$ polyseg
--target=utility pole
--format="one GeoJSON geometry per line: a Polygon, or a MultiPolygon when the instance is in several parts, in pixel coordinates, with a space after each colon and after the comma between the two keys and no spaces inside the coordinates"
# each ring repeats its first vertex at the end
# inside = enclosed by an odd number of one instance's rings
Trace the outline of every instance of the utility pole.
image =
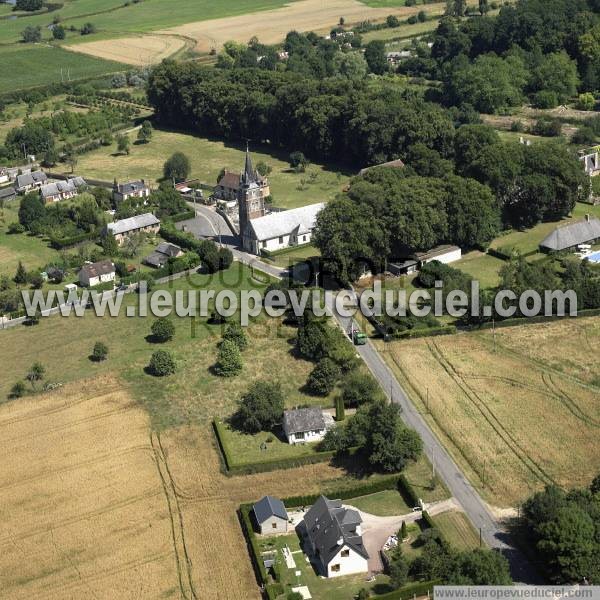
{"type": "Polygon", "coordinates": [[[482,529],[483,528],[479,527],[479,546],[482,547],[482,529]]]}
{"type": "Polygon", "coordinates": [[[496,353],[496,337],[495,322],[495,318],[492,319],[493,329],[493,352],[496,353]]]}
{"type": "Polygon", "coordinates": [[[426,391],[426,413],[430,413],[429,406],[429,389],[427,386],[426,391]]]}

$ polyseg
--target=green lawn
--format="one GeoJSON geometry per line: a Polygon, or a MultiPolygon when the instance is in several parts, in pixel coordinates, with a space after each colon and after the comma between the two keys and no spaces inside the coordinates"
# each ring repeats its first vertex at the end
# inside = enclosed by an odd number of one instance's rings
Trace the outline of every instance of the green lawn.
{"type": "Polygon", "coordinates": [[[442,534],[449,543],[457,550],[471,550],[479,547],[479,535],[463,512],[453,511],[440,514],[432,518],[435,526],[442,534]]]}
{"type": "MultiPolygon", "coordinates": [[[[437,28],[439,21],[437,17],[441,16],[441,12],[439,15],[431,15],[426,22],[418,22],[414,24],[408,24],[406,23],[394,28],[386,28],[379,30],[374,30],[366,33],[362,36],[364,44],[374,40],[382,40],[388,42],[409,38],[433,31],[437,28]]],[[[387,51],[394,51],[389,46],[387,51]]]]}
{"type": "Polygon", "coordinates": [[[302,246],[296,247],[288,251],[282,252],[267,258],[262,259],[266,262],[282,267],[290,267],[298,263],[314,257],[320,256],[319,250],[311,244],[307,244],[302,246]]]}
{"type": "Polygon", "coordinates": [[[453,267],[461,270],[480,282],[480,288],[495,288],[499,283],[499,272],[501,268],[505,263],[501,260],[488,254],[477,251],[473,251],[463,255],[461,260],[451,265],[453,267]]]}
{"type": "Polygon", "coordinates": [[[396,516],[408,514],[413,510],[407,505],[398,491],[394,490],[385,490],[379,492],[343,501],[362,511],[378,516],[396,516]]]}
{"type": "Polygon", "coordinates": [[[0,93],[59,82],[93,77],[123,71],[124,67],[119,63],[103,60],[80,54],[76,54],[55,46],[38,44],[34,45],[23,45],[19,44],[0,49],[0,60],[5,67],[0,69],[0,93]],[[10,69],[5,66],[10,64],[10,69]]]}
{"type": "MultiPolygon", "coordinates": [[[[156,182],[162,177],[163,163],[177,150],[189,156],[192,166],[191,176],[211,185],[215,185],[219,173],[223,167],[238,173],[243,168],[245,148],[241,146],[182,133],[160,130],[155,130],[151,143],[142,145],[132,145],[130,155],[116,155],[116,146],[104,147],[79,157],[77,171],[82,176],[112,181],[115,177],[120,180],[142,178],[156,182]]],[[[313,163],[303,175],[290,171],[286,155],[267,147],[256,147],[251,150],[255,166],[261,160],[273,168],[269,179],[275,207],[291,208],[332,199],[339,193],[348,181],[349,173],[313,163]]]]}

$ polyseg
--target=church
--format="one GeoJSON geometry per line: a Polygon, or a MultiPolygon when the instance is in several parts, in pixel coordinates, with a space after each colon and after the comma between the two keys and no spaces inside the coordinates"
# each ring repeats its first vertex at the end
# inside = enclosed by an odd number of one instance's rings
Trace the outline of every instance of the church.
{"type": "Polygon", "coordinates": [[[259,255],[263,251],[272,252],[310,243],[318,214],[324,206],[323,202],[298,208],[267,214],[262,189],[263,182],[258,173],[254,170],[249,151],[247,150],[244,170],[239,179],[238,196],[239,223],[241,244],[243,249],[248,252],[259,255]]]}

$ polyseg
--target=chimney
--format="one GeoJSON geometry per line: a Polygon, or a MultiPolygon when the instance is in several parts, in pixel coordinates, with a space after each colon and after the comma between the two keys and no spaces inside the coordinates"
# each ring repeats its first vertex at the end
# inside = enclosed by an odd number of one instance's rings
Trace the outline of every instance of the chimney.
{"type": "Polygon", "coordinates": [[[585,217],[586,222],[590,222],[590,214],[586,214],[585,217]]]}
{"type": "Polygon", "coordinates": [[[343,545],[344,541],[344,538],[342,537],[337,540],[337,545],[339,546],[343,545]]]}

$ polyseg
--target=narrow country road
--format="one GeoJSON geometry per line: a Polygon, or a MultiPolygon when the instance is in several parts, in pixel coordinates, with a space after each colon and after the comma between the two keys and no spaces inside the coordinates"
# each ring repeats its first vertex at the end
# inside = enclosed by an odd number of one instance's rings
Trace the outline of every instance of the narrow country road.
{"type": "MultiPolygon", "coordinates": [[[[366,345],[354,347],[379,383],[388,398],[401,407],[403,419],[407,425],[418,432],[423,441],[424,451],[430,462],[435,465],[437,475],[442,479],[452,495],[458,502],[486,544],[502,552],[509,561],[512,575],[515,582],[526,584],[539,584],[544,582],[525,555],[512,542],[508,533],[490,511],[477,491],[468,480],[432,431],[422,415],[418,412],[384,360],[369,339],[366,345]]],[[[239,250],[237,246],[237,239],[223,218],[208,207],[196,206],[197,220],[203,229],[209,224],[213,238],[221,237],[221,242],[231,248],[236,259],[274,277],[281,277],[286,274],[286,270],[263,262],[255,256],[239,250]]],[[[348,332],[353,322],[351,318],[342,318],[330,305],[330,311],[343,331],[348,332]]]]}

